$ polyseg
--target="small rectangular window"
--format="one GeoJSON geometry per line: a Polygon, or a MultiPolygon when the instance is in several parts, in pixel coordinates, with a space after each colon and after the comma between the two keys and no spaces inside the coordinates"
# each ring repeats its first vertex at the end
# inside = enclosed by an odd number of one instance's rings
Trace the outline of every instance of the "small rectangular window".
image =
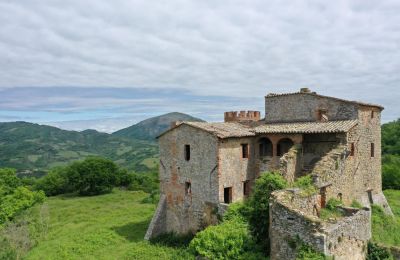
{"type": "Polygon", "coordinates": [[[185,145],[185,150],[184,148],[185,152],[184,150],[185,156],[185,160],[188,161],[190,160],[190,145],[185,145]]]}
{"type": "Polygon", "coordinates": [[[191,194],[191,183],[189,182],[185,182],[185,194],[191,194]]]}
{"type": "Polygon", "coordinates": [[[232,202],[232,187],[228,187],[224,188],[224,203],[228,204],[232,202]]]}
{"type": "Polygon", "coordinates": [[[355,151],[355,147],[354,143],[351,143],[350,146],[350,156],[354,156],[355,151]]]}
{"type": "Polygon", "coordinates": [[[249,148],[248,144],[241,144],[242,150],[242,158],[249,158],[249,148]]]}
{"type": "Polygon", "coordinates": [[[371,118],[374,118],[375,114],[374,116],[374,111],[371,111],[371,118]]]}
{"type": "Polygon", "coordinates": [[[250,184],[248,180],[247,180],[243,182],[243,194],[246,198],[249,194],[250,192],[250,187],[249,183],[250,184]]]}
{"type": "Polygon", "coordinates": [[[374,157],[374,143],[371,143],[371,157],[374,157]]]}

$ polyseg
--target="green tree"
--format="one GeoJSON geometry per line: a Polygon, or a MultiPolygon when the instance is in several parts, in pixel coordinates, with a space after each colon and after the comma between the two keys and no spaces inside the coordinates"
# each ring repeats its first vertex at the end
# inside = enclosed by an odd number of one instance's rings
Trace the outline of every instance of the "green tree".
{"type": "Polygon", "coordinates": [[[283,189],[287,186],[287,181],[278,173],[268,172],[261,175],[256,181],[253,193],[247,202],[249,209],[249,223],[250,229],[254,237],[258,243],[262,244],[265,248],[269,248],[269,205],[269,199],[272,192],[276,190],[283,189]]]}
{"type": "Polygon", "coordinates": [[[112,161],[104,158],[96,157],[89,157],[83,161],[75,162],[70,165],[67,169],[66,175],[68,179],[68,184],[72,187],[81,195],[96,195],[104,193],[110,192],[114,186],[118,183],[118,168],[116,164],[112,161]]]}
{"type": "Polygon", "coordinates": [[[68,174],[67,168],[65,167],[56,167],[52,169],[51,169],[48,174],[38,180],[37,181],[34,186],[36,190],[43,190],[47,196],[52,196],[69,192],[72,192],[73,190],[68,183],[67,172],[68,174]]]}
{"type": "Polygon", "coordinates": [[[382,183],[383,189],[395,189],[400,190],[400,156],[394,155],[384,155],[382,159],[382,183]]]}

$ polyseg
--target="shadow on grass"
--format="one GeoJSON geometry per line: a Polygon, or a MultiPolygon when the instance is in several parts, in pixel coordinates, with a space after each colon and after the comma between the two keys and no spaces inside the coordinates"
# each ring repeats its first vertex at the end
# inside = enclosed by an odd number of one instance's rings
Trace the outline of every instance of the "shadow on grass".
{"type": "Polygon", "coordinates": [[[149,219],[139,222],[131,222],[122,226],[114,227],[111,229],[114,231],[119,235],[131,242],[137,242],[143,240],[148,226],[150,222],[150,219],[149,219]]]}

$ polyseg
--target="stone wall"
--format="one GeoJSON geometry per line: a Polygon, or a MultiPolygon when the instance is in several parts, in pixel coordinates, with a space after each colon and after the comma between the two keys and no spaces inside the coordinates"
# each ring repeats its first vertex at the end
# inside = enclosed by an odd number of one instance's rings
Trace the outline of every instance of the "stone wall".
{"type": "Polygon", "coordinates": [[[153,216],[144,238],[146,240],[150,240],[151,238],[159,236],[161,234],[166,232],[167,223],[166,218],[166,198],[164,194],[161,194],[159,202],[156,211],[153,216]]]}
{"type": "Polygon", "coordinates": [[[255,164],[256,160],[255,151],[258,146],[256,146],[255,138],[230,138],[221,140],[219,144],[219,169],[218,173],[219,179],[219,201],[224,203],[224,188],[228,187],[232,187],[232,200],[233,202],[241,200],[244,198],[244,191],[243,186],[245,181],[249,181],[250,189],[253,185],[256,177],[255,164]],[[242,148],[241,144],[249,144],[249,158],[242,158],[242,148]]]}
{"type": "Polygon", "coordinates": [[[166,199],[166,232],[186,233],[198,231],[206,226],[217,222],[217,217],[219,197],[218,176],[218,139],[212,135],[206,132],[187,125],[182,125],[163,135],[159,138],[160,150],[160,184],[161,194],[165,195],[166,199]],[[185,160],[185,145],[190,145],[190,160],[185,160]],[[190,185],[190,190],[188,191],[188,185],[190,185]]]}
{"type": "Polygon", "coordinates": [[[323,221],[316,216],[313,209],[318,199],[318,195],[314,195],[309,197],[304,197],[298,192],[291,190],[275,191],[271,196],[270,203],[270,224],[271,260],[278,259],[295,259],[299,243],[306,243],[318,251],[328,256],[332,256],[336,259],[351,259],[358,260],[365,259],[367,251],[367,242],[371,237],[371,223],[370,225],[371,212],[368,208],[360,209],[343,209],[347,214],[343,217],[330,222],[323,221]]]}
{"type": "Polygon", "coordinates": [[[292,95],[287,95],[269,96],[265,97],[265,120],[267,123],[276,122],[285,122],[308,121],[316,121],[318,118],[318,110],[326,110],[328,120],[342,120],[357,119],[358,113],[356,104],[351,103],[329,98],[317,96],[310,94],[294,94],[292,95]]]}

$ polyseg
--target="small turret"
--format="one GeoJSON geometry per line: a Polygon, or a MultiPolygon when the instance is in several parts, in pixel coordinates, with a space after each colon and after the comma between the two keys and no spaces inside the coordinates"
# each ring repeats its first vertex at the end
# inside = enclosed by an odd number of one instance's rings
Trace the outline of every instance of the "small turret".
{"type": "Polygon", "coordinates": [[[251,121],[259,121],[260,119],[260,111],[231,111],[229,112],[225,112],[224,115],[224,122],[232,122],[251,121]]]}

